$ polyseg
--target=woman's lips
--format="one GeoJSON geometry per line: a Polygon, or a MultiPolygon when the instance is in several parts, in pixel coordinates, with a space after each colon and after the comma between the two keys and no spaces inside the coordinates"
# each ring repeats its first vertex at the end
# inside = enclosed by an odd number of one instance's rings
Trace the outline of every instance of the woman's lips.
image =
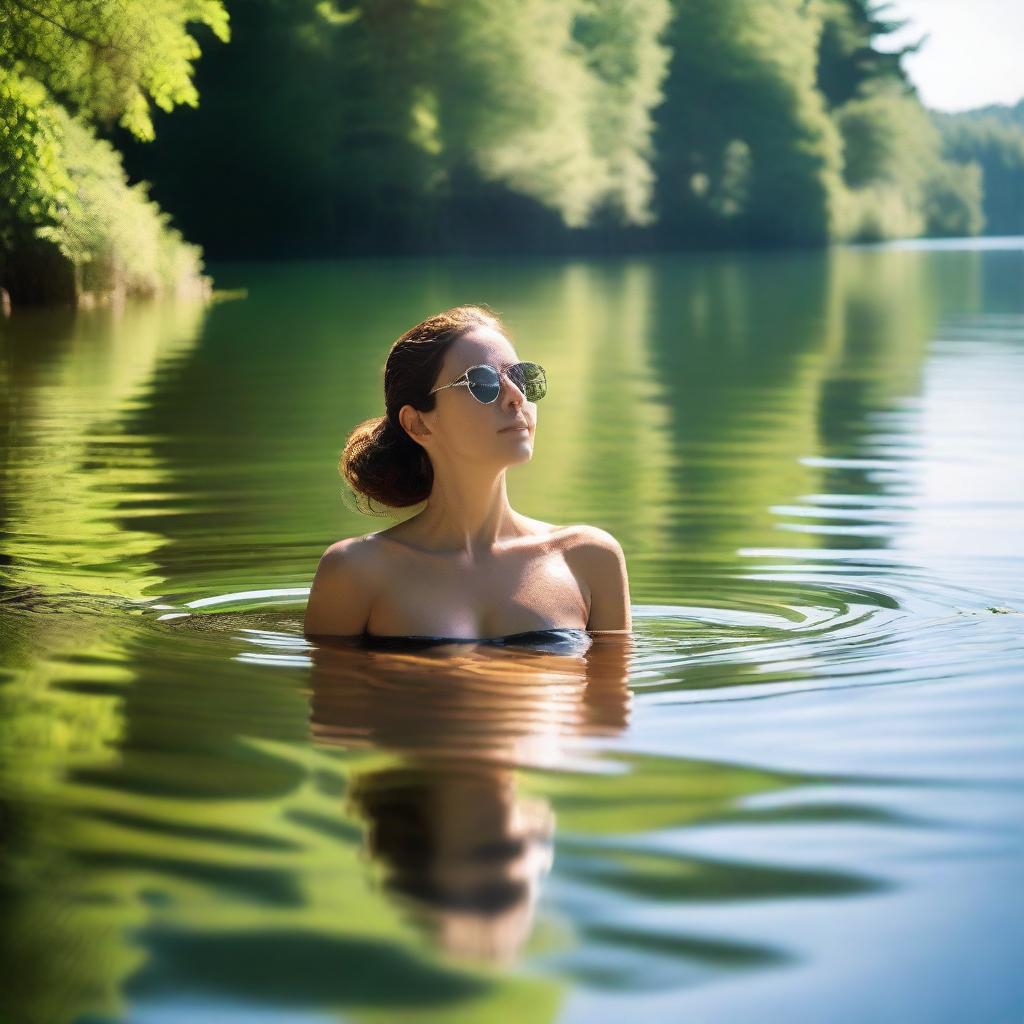
{"type": "Polygon", "coordinates": [[[522,425],[518,424],[506,428],[502,428],[499,432],[505,432],[520,431],[524,432],[529,433],[529,427],[522,425]]]}

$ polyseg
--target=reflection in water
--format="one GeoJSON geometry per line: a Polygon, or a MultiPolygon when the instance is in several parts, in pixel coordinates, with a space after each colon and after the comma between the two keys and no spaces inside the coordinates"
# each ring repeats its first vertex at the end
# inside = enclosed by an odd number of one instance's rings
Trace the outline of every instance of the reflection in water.
{"type": "Polygon", "coordinates": [[[350,796],[354,810],[367,822],[367,850],[383,869],[386,890],[409,901],[413,916],[445,952],[510,962],[529,934],[540,881],[550,868],[554,817],[547,802],[518,795],[513,773],[484,765],[447,764],[441,760],[419,760],[408,766],[356,775],[350,796]]]}
{"type": "Polygon", "coordinates": [[[890,993],[911,1019],[1008,1020],[1019,1006],[1021,779],[1022,550],[1021,390],[1024,385],[1022,253],[837,251],[821,254],[705,254],[619,261],[445,261],[233,268],[251,297],[210,311],[147,307],[146,315],[16,318],[0,323],[0,1014],[24,1024],[102,1021],[383,1020],[808,1019],[827,1004],[831,1024],[877,1019],[876,992],[890,993]],[[507,314],[521,351],[549,365],[552,387],[535,459],[509,480],[519,509],[550,522],[596,521],[620,537],[630,562],[637,650],[618,659],[569,635],[542,649],[460,644],[371,651],[307,645],[298,619],[315,560],[329,540],[375,527],[343,509],[333,468],[345,429],[379,411],[381,339],[470,292],[507,314]]]}
{"type": "Polygon", "coordinates": [[[396,897],[437,946],[454,956],[508,963],[513,960],[530,934],[540,883],[551,866],[555,816],[546,800],[518,792],[517,767],[555,767],[567,763],[573,738],[588,735],[614,735],[627,725],[630,697],[627,683],[632,636],[579,633],[575,652],[559,654],[523,647],[441,643],[410,652],[345,641],[322,641],[312,652],[311,730],[318,743],[373,748],[393,754],[399,763],[354,773],[348,796],[351,808],[366,824],[366,849],[379,867],[385,889],[396,897]]]}
{"type": "Polygon", "coordinates": [[[0,327],[0,683],[0,843],[0,1019],[24,1022],[76,1021],[86,1009],[114,1012],[120,985],[141,955],[122,936],[132,909],[111,898],[104,918],[97,899],[75,898],[74,882],[79,876],[67,853],[77,825],[65,773],[69,764],[101,764],[115,759],[125,733],[123,698],[137,674],[128,652],[138,625],[123,614],[126,603],[140,598],[154,581],[152,559],[166,539],[137,522],[140,512],[159,503],[169,474],[152,438],[135,433],[126,422],[170,367],[186,357],[200,335],[209,308],[204,302],[138,302],[93,311],[19,310],[0,327]]]}

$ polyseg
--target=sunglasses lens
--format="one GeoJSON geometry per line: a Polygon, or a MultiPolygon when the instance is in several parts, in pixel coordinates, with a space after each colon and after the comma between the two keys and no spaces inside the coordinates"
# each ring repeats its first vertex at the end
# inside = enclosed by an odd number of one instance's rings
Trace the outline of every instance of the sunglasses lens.
{"type": "Polygon", "coordinates": [[[489,366],[478,366],[468,371],[467,378],[469,382],[469,389],[474,397],[479,401],[485,404],[493,402],[498,396],[500,392],[500,378],[497,371],[489,366]]]}
{"type": "Polygon", "coordinates": [[[521,362],[509,368],[508,375],[524,394],[528,401],[535,402],[544,397],[547,385],[545,372],[539,364],[528,362],[521,362]]]}

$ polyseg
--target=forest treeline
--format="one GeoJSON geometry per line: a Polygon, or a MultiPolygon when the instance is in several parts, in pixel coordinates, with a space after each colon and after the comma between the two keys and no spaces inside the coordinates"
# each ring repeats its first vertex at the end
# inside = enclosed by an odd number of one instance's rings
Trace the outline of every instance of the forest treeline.
{"type": "Polygon", "coordinates": [[[934,113],[933,118],[942,135],[944,151],[947,157],[959,163],[978,165],[982,176],[982,213],[985,233],[1024,236],[1024,98],[1014,106],[990,106],[959,114],[934,113]]]}
{"type": "Polygon", "coordinates": [[[60,287],[71,292],[182,290],[200,280],[202,243],[208,256],[242,258],[440,251],[573,251],[756,245],[820,245],[837,240],[1024,231],[1024,123],[1011,110],[952,117],[926,112],[901,68],[907,48],[886,52],[886,37],[900,27],[875,0],[238,0],[0,0],[0,188],[0,283],[25,302],[60,287]]]}

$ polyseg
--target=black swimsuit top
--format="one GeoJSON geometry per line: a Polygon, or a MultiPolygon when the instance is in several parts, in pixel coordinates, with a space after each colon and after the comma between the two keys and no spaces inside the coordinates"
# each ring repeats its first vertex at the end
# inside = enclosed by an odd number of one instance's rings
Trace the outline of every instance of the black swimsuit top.
{"type": "Polygon", "coordinates": [[[548,628],[523,632],[492,638],[455,638],[435,636],[398,636],[376,635],[364,632],[360,638],[360,646],[372,649],[399,650],[418,650],[444,644],[463,643],[521,647],[552,653],[572,654],[585,652],[591,644],[591,637],[584,628],[548,628]]]}

